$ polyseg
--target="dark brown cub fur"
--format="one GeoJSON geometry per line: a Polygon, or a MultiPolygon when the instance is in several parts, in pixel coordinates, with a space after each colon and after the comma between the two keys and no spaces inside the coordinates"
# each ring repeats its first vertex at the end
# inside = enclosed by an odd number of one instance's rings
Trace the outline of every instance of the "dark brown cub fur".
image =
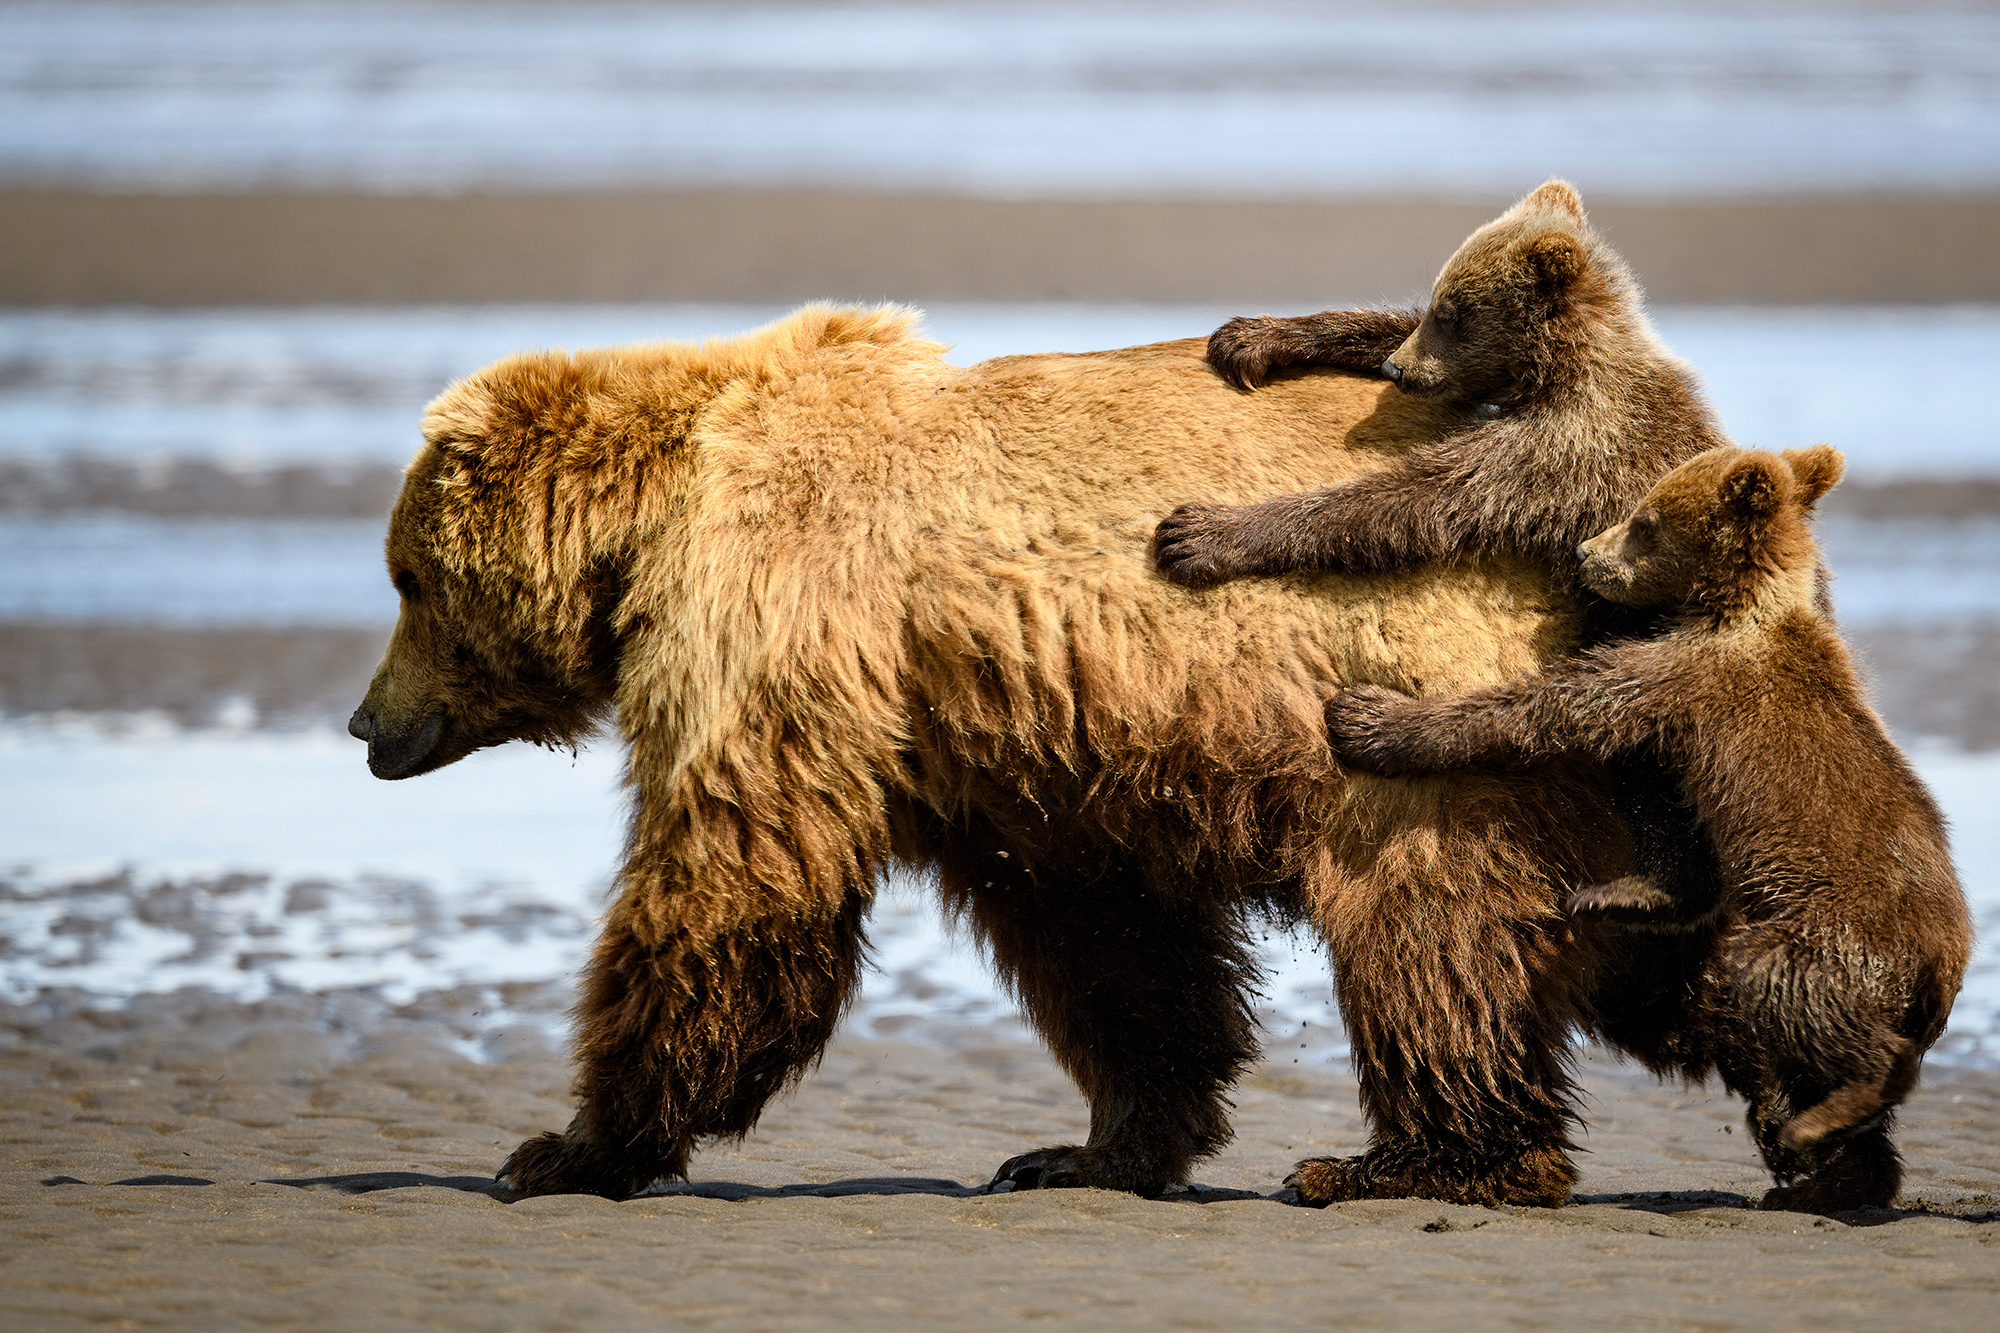
{"type": "MultiPolygon", "coordinates": [[[[1632,274],[1590,227],[1578,196],[1567,184],[1552,180],[1468,240],[1444,267],[1421,319],[1385,312],[1328,312],[1300,319],[1233,320],[1211,336],[1209,358],[1226,377],[1247,385],[1270,366],[1312,364],[1393,375],[1402,391],[1440,400],[1461,414],[1458,429],[1373,475],[1320,491],[1242,506],[1184,505],[1157,526],[1155,560],[1168,579],[1198,588],[1241,576],[1310,571],[1377,573],[1471,553],[1517,553],[1546,561],[1569,583],[1575,544],[1623,516],[1661,474],[1702,450],[1726,443],[1688,370],[1654,337],[1632,274]],[[1408,337],[1386,350],[1378,344],[1401,326],[1408,337]]],[[[1712,854],[1694,834],[1685,804],[1659,779],[1657,763],[1637,752],[1608,765],[1606,778],[1634,839],[1633,875],[1577,889],[1567,904],[1577,918],[1681,929],[1707,924],[1717,899],[1712,854]]],[[[1586,624],[1590,641],[1643,628],[1641,620],[1596,606],[1586,624]]]]}
{"type": "MultiPolygon", "coordinates": [[[[1440,273],[1428,311],[1386,359],[1401,391],[1436,399],[1460,413],[1460,428],[1374,474],[1333,487],[1242,506],[1185,504],[1158,524],[1155,559],[1165,577],[1191,587],[1300,571],[1379,573],[1470,553],[1517,553],[1569,568],[1576,544],[1622,517],[1658,477],[1696,453],[1725,442],[1690,371],[1659,342],[1643,312],[1641,292],[1625,265],[1590,228],[1574,190],[1551,181],[1470,237],[1440,273]]],[[[1395,314],[1328,312],[1255,337],[1240,333],[1226,339],[1224,373],[1235,375],[1259,356],[1247,347],[1333,348],[1332,364],[1348,370],[1373,353],[1367,339],[1398,327],[1395,314]]],[[[1286,364],[1305,364],[1308,358],[1285,351],[1286,364]]]]}
{"type": "Polygon", "coordinates": [[[1299,317],[1260,316],[1232,318],[1210,335],[1206,358],[1228,381],[1244,389],[1255,389],[1274,370],[1295,366],[1330,368],[1382,378],[1385,361],[1409,338],[1421,321],[1421,312],[1413,310],[1332,310],[1299,317]]]}
{"type": "Polygon", "coordinates": [[[1870,709],[1841,641],[1819,609],[1818,557],[1805,523],[1807,509],[1839,478],[1839,455],[1821,446],[1780,457],[1726,448],[1706,452],[1665,477],[1623,521],[1582,546],[1584,581],[1619,604],[1672,610],[1664,633],[1602,646],[1537,678],[1457,698],[1415,699],[1369,686],[1338,694],[1327,706],[1329,737],[1344,764],[1387,775],[1527,768],[1574,755],[1609,761],[1640,751],[1659,755],[1687,790],[1723,875],[1722,944],[1707,968],[1713,1056],[1727,1083],[1750,1102],[1749,1123],[1777,1183],[1765,1207],[1823,1212],[1888,1204],[1901,1179],[1891,1133],[1894,1110],[1914,1084],[1922,1054],[1940,1035],[1970,955],[1971,928],[1937,809],[1870,709]]]}

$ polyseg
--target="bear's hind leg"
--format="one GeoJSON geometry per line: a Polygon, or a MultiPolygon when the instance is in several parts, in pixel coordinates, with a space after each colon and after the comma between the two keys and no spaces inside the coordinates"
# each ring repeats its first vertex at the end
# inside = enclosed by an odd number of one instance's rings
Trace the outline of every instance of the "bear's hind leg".
{"type": "Polygon", "coordinates": [[[855,987],[862,948],[862,893],[856,891],[818,923],[801,915],[745,921],[719,932],[661,925],[623,905],[611,913],[585,976],[576,1011],[576,1118],[564,1132],[544,1134],[521,1144],[497,1173],[520,1195],[587,1193],[624,1199],[657,1179],[684,1175],[691,1150],[699,1138],[742,1136],[754,1127],[765,1105],[819,1057],[855,987]]]}
{"type": "MultiPolygon", "coordinates": [[[[1583,1016],[1581,961],[1555,908],[1557,867],[1540,867],[1521,854],[1519,826],[1490,818],[1439,821],[1444,837],[1404,839],[1393,832],[1371,846],[1365,874],[1348,873],[1320,893],[1320,928],[1328,943],[1372,1139],[1360,1156],[1302,1160],[1287,1183],[1308,1207],[1364,1198],[1419,1197],[1466,1204],[1561,1205],[1578,1177],[1570,1158],[1573,1089],[1566,1061],[1570,1025],[1583,1016]]],[[[1545,838],[1527,845],[1562,845],[1545,838]]]]}
{"type": "Polygon", "coordinates": [[[1192,1163],[1217,1151],[1230,1137],[1226,1092],[1257,1053],[1256,1026],[1247,998],[1258,973],[1243,921],[1231,906],[1155,889],[1135,866],[1114,865],[1091,872],[1059,873],[995,857],[975,889],[947,869],[947,889],[963,901],[1031,1020],[1091,1105],[1089,1141],[1028,1152],[1002,1164],[991,1183],[1011,1182],[1015,1189],[1090,1186],[1154,1195],[1185,1182],[1192,1163]]]}

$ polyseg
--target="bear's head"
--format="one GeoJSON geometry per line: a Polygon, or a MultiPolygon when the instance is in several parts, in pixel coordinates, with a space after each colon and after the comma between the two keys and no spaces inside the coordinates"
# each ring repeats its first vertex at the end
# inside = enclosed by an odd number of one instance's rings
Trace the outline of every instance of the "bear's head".
{"type": "MultiPolygon", "coordinates": [[[[657,647],[666,605],[685,594],[666,573],[698,501],[697,436],[713,412],[749,411],[752,385],[764,385],[855,354],[909,357],[931,366],[944,348],[912,335],[917,312],[902,308],[844,309],[814,304],[737,338],[526,354],[502,359],[449,388],[425,410],[423,447],[410,467],[390,525],[386,556],[403,605],[386,654],[348,730],[369,745],[369,768],[380,778],[403,778],[432,771],[481,748],[519,739],[552,746],[574,745],[613,709],[630,645],[643,639],[657,647]]],[[[658,651],[631,654],[658,670],[658,651]]]]}
{"type": "Polygon", "coordinates": [[[1814,505],[1843,475],[1840,453],[1823,444],[1780,455],[1725,446],[1702,452],[1662,478],[1624,521],[1581,544],[1583,583],[1612,602],[1639,608],[1678,607],[1722,623],[1754,610],[1817,609],[1819,595],[1818,556],[1806,522],[1814,505]]]}
{"type": "Polygon", "coordinates": [[[369,768],[378,778],[397,779],[427,773],[485,747],[519,739],[552,746],[573,745],[592,730],[610,705],[616,681],[617,647],[611,620],[618,596],[619,568],[574,522],[569,495],[593,479],[565,465],[564,454],[590,452],[589,429],[577,415],[602,367],[557,353],[511,358],[451,387],[426,410],[423,447],[410,466],[389,526],[386,564],[402,605],[387,651],[348,729],[367,743],[369,768]]]}
{"type": "Polygon", "coordinates": [[[1405,392],[1440,400],[1481,415],[1496,415],[1545,400],[1598,364],[1611,364],[1636,341],[1652,342],[1639,288],[1626,266],[1592,231],[1577,192],[1565,182],[1553,179],[1528,195],[1506,213],[1473,233],[1443,267],[1418,327],[1384,364],[1382,372],[1405,392]]]}

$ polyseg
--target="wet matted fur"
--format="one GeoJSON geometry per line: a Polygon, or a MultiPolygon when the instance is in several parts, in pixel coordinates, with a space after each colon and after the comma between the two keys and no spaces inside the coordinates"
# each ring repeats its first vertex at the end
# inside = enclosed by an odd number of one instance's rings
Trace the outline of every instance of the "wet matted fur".
{"type": "Polygon", "coordinates": [[[1255,1054],[1249,921],[1258,911],[1311,921],[1328,943],[1375,1142],[1350,1188],[1481,1202],[1559,1203],[1570,1188],[1568,1030],[1598,1020],[1594,989],[1645,1015],[1652,1048],[1685,1041],[1671,1018],[1690,969],[1608,958],[1616,940],[1566,923],[1557,908],[1570,887],[1623,869],[1624,837],[1590,771],[1402,782],[1341,775],[1326,749],[1320,692],[1327,681],[1466,690],[1526,675],[1576,648],[1576,612],[1542,567],[1522,560],[1468,561],[1376,577],[1300,576],[1192,592],[1154,573],[1148,547],[1157,517],[1193,495],[1244,500],[1361,474],[1440,436],[1440,408],[1359,377],[1320,371],[1245,396],[1213,373],[1195,340],[1095,354],[1006,357],[961,370],[909,331],[907,312],[808,309],[739,340],[511,357],[453,386],[432,407],[389,532],[388,561],[405,603],[387,655],[353,723],[379,776],[410,777],[509,738],[561,743],[613,714],[629,750],[630,829],[619,880],[578,1001],[575,1123],[522,1145],[503,1170],[519,1191],[624,1194],[682,1171],[697,1140],[742,1134],[821,1051],[856,983],[872,886],[893,861],[932,873],[947,906],[970,922],[1092,1110],[1089,1141],[1028,1154],[1004,1170],[1016,1184],[1167,1188],[1228,1139],[1225,1091],[1255,1054]]]}

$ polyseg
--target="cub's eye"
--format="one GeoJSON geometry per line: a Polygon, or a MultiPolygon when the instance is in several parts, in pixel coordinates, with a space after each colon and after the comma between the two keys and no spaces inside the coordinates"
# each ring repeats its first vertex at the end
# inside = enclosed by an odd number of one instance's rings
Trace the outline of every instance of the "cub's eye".
{"type": "Polygon", "coordinates": [[[1433,318],[1438,324],[1449,325],[1456,321],[1459,313],[1454,303],[1450,301],[1444,301],[1437,304],[1433,309],[1433,318]]]}
{"type": "Polygon", "coordinates": [[[419,586],[415,576],[407,571],[401,571],[394,575],[393,582],[396,589],[405,600],[415,602],[418,598],[419,586]]]}

